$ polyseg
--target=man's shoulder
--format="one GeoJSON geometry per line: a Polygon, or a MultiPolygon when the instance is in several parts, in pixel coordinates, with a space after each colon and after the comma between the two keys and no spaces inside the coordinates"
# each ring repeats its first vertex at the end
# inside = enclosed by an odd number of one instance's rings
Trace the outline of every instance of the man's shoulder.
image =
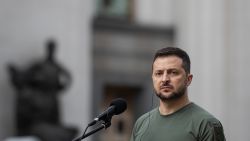
{"type": "Polygon", "coordinates": [[[189,113],[187,113],[193,117],[191,118],[198,119],[208,120],[210,119],[217,120],[214,115],[209,112],[203,108],[198,105],[194,103],[192,103],[192,105],[190,107],[189,113]]]}
{"type": "Polygon", "coordinates": [[[193,123],[189,125],[191,125],[191,129],[194,129],[194,131],[199,138],[205,138],[209,136],[209,138],[216,138],[216,140],[221,141],[225,141],[225,138],[222,124],[221,123],[215,116],[206,110],[199,106],[193,103],[192,104],[185,113],[185,119],[189,119],[188,122],[193,123]]]}
{"type": "Polygon", "coordinates": [[[147,112],[142,115],[137,119],[136,123],[138,126],[146,122],[148,122],[149,118],[156,114],[158,109],[159,108],[155,108],[151,110],[152,111],[147,112]]]}
{"type": "Polygon", "coordinates": [[[193,120],[194,121],[198,122],[199,125],[200,123],[200,127],[205,126],[203,127],[207,126],[211,127],[222,128],[222,125],[220,121],[212,114],[206,110],[199,106],[195,104],[192,105],[192,109],[190,113],[190,114],[193,120]]]}

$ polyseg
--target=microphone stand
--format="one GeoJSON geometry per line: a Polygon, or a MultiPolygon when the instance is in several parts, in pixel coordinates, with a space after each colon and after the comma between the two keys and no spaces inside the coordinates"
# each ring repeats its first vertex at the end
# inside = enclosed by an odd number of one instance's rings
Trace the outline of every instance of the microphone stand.
{"type": "Polygon", "coordinates": [[[72,141],[80,141],[85,138],[99,131],[100,129],[101,131],[104,127],[106,129],[111,126],[111,118],[108,118],[110,119],[106,119],[103,123],[102,122],[100,126],[87,133],[85,133],[87,130],[89,126],[90,128],[89,124],[86,128],[85,131],[82,136],[75,139],[72,141]]]}

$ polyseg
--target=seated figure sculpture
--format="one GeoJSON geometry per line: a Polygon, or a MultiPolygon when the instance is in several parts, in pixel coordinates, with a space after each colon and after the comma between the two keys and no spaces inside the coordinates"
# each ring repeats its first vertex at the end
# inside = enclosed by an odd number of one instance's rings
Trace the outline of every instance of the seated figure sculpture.
{"type": "Polygon", "coordinates": [[[21,69],[12,64],[8,64],[8,71],[10,75],[10,79],[13,85],[17,92],[16,105],[16,114],[17,134],[20,136],[35,136],[39,137],[43,141],[69,141],[73,139],[77,133],[77,129],[74,127],[67,127],[63,126],[60,120],[60,112],[58,99],[58,95],[64,90],[71,84],[71,77],[69,72],[58,63],[55,57],[56,45],[55,40],[48,40],[46,47],[47,50],[45,59],[40,60],[33,63],[26,68],[21,69]]]}

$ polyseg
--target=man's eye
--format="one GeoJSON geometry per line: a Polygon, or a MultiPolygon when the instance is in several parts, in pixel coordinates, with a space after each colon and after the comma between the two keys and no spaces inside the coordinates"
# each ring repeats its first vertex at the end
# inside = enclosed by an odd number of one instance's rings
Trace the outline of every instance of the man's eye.
{"type": "Polygon", "coordinates": [[[177,74],[177,71],[172,71],[172,74],[177,74]]]}
{"type": "Polygon", "coordinates": [[[173,76],[176,75],[180,74],[179,73],[178,71],[171,71],[169,74],[173,76]]]}
{"type": "Polygon", "coordinates": [[[159,76],[163,73],[159,72],[156,72],[155,75],[157,76],[159,76]]]}

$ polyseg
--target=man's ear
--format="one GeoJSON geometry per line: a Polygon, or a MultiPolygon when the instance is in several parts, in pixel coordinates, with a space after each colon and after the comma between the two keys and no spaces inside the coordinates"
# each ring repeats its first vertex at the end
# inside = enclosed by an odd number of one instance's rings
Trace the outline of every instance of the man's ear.
{"type": "Polygon", "coordinates": [[[193,77],[193,75],[192,74],[188,74],[187,77],[186,81],[186,85],[187,87],[191,84],[193,77]]]}

